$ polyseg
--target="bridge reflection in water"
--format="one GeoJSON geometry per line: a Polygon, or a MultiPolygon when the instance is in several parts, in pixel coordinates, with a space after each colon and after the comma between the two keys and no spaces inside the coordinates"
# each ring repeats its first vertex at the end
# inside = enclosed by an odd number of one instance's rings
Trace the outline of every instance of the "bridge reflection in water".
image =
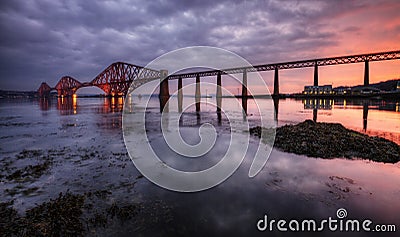
{"type": "Polygon", "coordinates": [[[51,110],[52,104],[56,102],[57,108],[58,112],[59,111],[60,115],[69,115],[76,114],[78,113],[77,96],[75,95],[72,97],[59,97],[56,99],[52,98],[44,97],[39,98],[39,104],[40,110],[45,111],[51,110]]]}
{"type": "MultiPolygon", "coordinates": [[[[57,105],[56,107],[60,114],[61,115],[71,115],[78,114],[80,107],[78,101],[78,96],[75,95],[71,97],[66,97],[50,98],[44,97],[39,99],[39,106],[40,110],[45,111],[50,110],[53,104],[57,105]]],[[[102,106],[97,106],[93,108],[95,112],[100,114],[113,113],[118,113],[122,112],[124,103],[124,97],[104,97],[103,100],[102,106]]]]}
{"type": "Polygon", "coordinates": [[[352,108],[353,109],[362,109],[362,117],[363,131],[367,133],[368,121],[368,113],[370,109],[390,111],[396,112],[400,112],[399,107],[399,102],[384,101],[378,100],[357,100],[335,99],[304,99],[302,101],[305,110],[313,110],[313,121],[317,123],[318,114],[318,110],[332,110],[333,108],[340,109],[352,108]]]}
{"type": "MultiPolygon", "coordinates": [[[[362,118],[364,124],[363,129],[366,130],[367,128],[368,112],[370,109],[387,111],[400,112],[400,103],[398,102],[377,100],[365,100],[333,99],[319,99],[311,98],[309,99],[303,99],[302,102],[304,110],[313,110],[313,119],[316,123],[318,119],[318,111],[328,111],[334,109],[344,109],[348,108],[357,109],[363,109],[363,114],[362,118]]],[[[75,95],[70,97],[46,98],[48,97],[39,98],[39,106],[40,110],[45,111],[50,110],[56,100],[57,109],[61,115],[71,115],[79,113],[79,108],[78,97],[75,95]]],[[[120,113],[123,109],[125,98],[123,97],[104,97],[103,100],[102,106],[97,106],[93,108],[96,113],[104,114],[107,113],[120,113]]],[[[233,98],[215,97],[216,103],[215,109],[219,124],[223,116],[221,112],[222,104],[223,99],[231,99],[233,98]]],[[[286,99],[270,98],[268,100],[272,99],[274,105],[275,119],[278,120],[279,110],[279,102],[286,99]]],[[[243,108],[244,116],[246,116],[248,101],[254,99],[250,98],[240,98],[242,104],[246,109],[243,108]]],[[[183,99],[183,95],[178,95],[177,101],[178,105],[178,111],[182,111],[183,99]]],[[[207,103],[207,100],[198,102],[201,103],[207,103]]],[[[97,96],[95,99],[99,99],[97,96]]],[[[141,99],[141,97],[135,99],[141,99]]]]}
{"type": "MultiPolygon", "coordinates": [[[[370,135],[385,137],[398,143],[400,142],[397,132],[391,133],[390,128],[380,129],[377,123],[381,116],[386,116],[384,111],[400,112],[400,101],[368,100],[328,99],[311,99],[295,100],[297,105],[302,105],[301,111],[293,107],[288,108],[287,104],[294,100],[289,100],[275,98],[261,99],[261,103],[268,103],[272,105],[271,100],[273,100],[275,116],[275,121],[279,120],[281,125],[294,122],[299,122],[308,118],[303,116],[291,120],[297,116],[293,113],[312,111],[312,119],[316,122],[338,122],[349,128],[351,128],[370,135]],[[372,128],[368,129],[368,122],[373,122],[372,128]],[[280,122],[279,113],[283,113],[283,117],[280,122]],[[285,107],[279,108],[280,102],[285,107]],[[369,121],[368,116],[372,117],[369,121]],[[293,114],[288,117],[288,114],[293,114]]],[[[39,103],[39,108],[43,111],[51,110],[52,106],[56,108],[61,116],[68,115],[76,115],[80,113],[109,114],[106,116],[99,116],[100,120],[96,120],[97,127],[108,129],[120,129],[122,125],[121,113],[123,109],[125,99],[121,97],[87,98],[80,98],[74,97],[44,98],[40,98],[39,103]]],[[[239,98],[214,97],[209,99],[201,100],[205,107],[205,112],[199,112],[194,109],[185,112],[182,116],[180,122],[180,126],[198,126],[205,122],[220,126],[229,122],[222,111],[221,108],[238,110],[243,108],[232,107],[230,100],[239,98]],[[207,103],[211,100],[217,104],[207,103]]],[[[250,114],[250,119],[254,119],[258,116],[253,116],[254,105],[255,101],[251,98],[240,98],[242,106],[246,108],[249,104],[250,114]]],[[[187,100],[182,95],[178,95],[175,102],[178,106],[179,111],[182,111],[183,100],[187,100]]],[[[152,107],[157,106],[156,97],[153,102],[152,107]]],[[[140,97],[134,97],[131,101],[143,99],[140,97]]],[[[245,120],[247,114],[243,113],[245,120]]],[[[392,125],[382,124],[386,127],[392,125]]],[[[260,99],[256,101],[260,104],[260,99]]]]}

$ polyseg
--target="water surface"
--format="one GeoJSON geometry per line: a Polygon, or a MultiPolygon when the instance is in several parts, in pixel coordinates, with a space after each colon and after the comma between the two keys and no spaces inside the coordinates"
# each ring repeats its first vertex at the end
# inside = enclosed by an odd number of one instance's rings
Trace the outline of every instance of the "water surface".
{"type": "MultiPolygon", "coordinates": [[[[323,219],[336,216],[337,208],[346,208],[350,218],[372,219],[374,223],[396,224],[400,229],[400,198],[400,164],[385,164],[363,160],[321,159],[285,153],[274,149],[264,169],[254,178],[250,179],[247,175],[259,140],[252,136],[244,162],[230,178],[220,185],[207,191],[192,193],[178,193],[163,189],[142,178],[127,155],[122,136],[121,115],[123,99],[91,98],[77,98],[73,100],[0,100],[0,150],[3,174],[8,161],[7,169],[17,169],[35,161],[28,159],[15,159],[25,150],[36,150],[54,159],[51,170],[40,177],[29,182],[19,183],[2,178],[0,185],[1,201],[14,200],[14,206],[22,212],[67,190],[78,193],[105,189],[111,191],[110,200],[120,202],[137,202],[153,207],[143,217],[145,221],[132,220],[124,223],[113,223],[107,228],[100,228],[96,234],[129,236],[134,232],[138,234],[160,236],[166,234],[203,236],[207,234],[227,236],[276,235],[281,233],[257,232],[256,222],[266,214],[274,219],[305,218],[323,219]],[[34,187],[30,193],[22,191],[34,187]]],[[[279,100],[278,126],[300,122],[306,119],[315,119],[320,122],[338,122],[351,129],[381,136],[398,143],[400,139],[400,115],[398,102],[376,101],[306,101],[288,100],[279,100]]],[[[179,157],[167,148],[160,134],[158,98],[153,98],[147,114],[149,118],[148,125],[150,141],[166,163],[175,165],[179,169],[192,170],[201,169],[213,165],[226,150],[230,132],[229,123],[223,116],[219,123],[212,97],[202,103],[200,117],[194,113],[194,107],[190,107],[184,117],[182,124],[186,134],[196,134],[199,125],[205,122],[214,124],[218,133],[217,143],[213,150],[200,159],[193,160],[179,157]]],[[[274,117],[275,108],[269,99],[248,100],[248,118],[252,126],[257,125],[259,117],[255,102],[259,103],[265,116],[274,117]]],[[[243,117],[240,108],[232,107],[231,98],[223,98],[222,109],[235,111],[238,119],[243,117]]],[[[194,98],[185,98],[183,102],[189,104],[194,98]]],[[[362,236],[366,233],[350,233],[362,236]]],[[[325,232],[320,234],[328,235],[333,233],[325,232]]],[[[172,98],[172,104],[177,100],[172,98]]],[[[195,136],[191,142],[196,142],[195,136]]]]}

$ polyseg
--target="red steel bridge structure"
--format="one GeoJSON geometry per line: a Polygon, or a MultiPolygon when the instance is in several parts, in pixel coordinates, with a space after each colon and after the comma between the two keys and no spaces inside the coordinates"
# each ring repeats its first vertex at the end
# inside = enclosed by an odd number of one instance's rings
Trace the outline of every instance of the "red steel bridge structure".
{"type": "MultiPolygon", "coordinates": [[[[177,74],[169,75],[165,81],[161,71],[146,68],[123,62],[117,62],[112,64],[105,69],[91,81],[82,83],[70,76],[65,76],[61,78],[54,88],[50,87],[47,83],[43,82],[39,88],[38,93],[41,97],[49,95],[50,91],[57,90],[59,96],[72,96],[79,89],[83,87],[96,86],[103,90],[107,95],[114,96],[126,95],[131,84],[135,83],[139,85],[162,77],[163,81],[160,85],[160,97],[164,97],[169,98],[168,85],[168,80],[178,79],[178,89],[182,89],[182,78],[196,78],[196,87],[199,86],[200,77],[213,76],[217,76],[217,85],[221,87],[221,75],[228,74],[243,74],[243,79],[242,96],[247,97],[247,73],[274,70],[274,90],[273,95],[279,96],[279,70],[310,67],[314,67],[314,86],[318,86],[318,67],[322,66],[357,63],[365,63],[364,74],[364,85],[369,86],[369,62],[379,61],[400,59],[400,50],[393,51],[354,55],[306,60],[277,63],[256,65],[251,67],[240,67],[221,70],[212,70],[177,74]]],[[[196,95],[198,98],[197,91],[201,90],[196,90],[196,95]]]]}
{"type": "Polygon", "coordinates": [[[82,83],[70,76],[63,76],[56,85],[52,89],[47,83],[43,82],[39,88],[38,93],[40,97],[48,96],[52,90],[56,90],[59,97],[69,97],[76,93],[79,88],[94,86],[98,87],[106,93],[106,95],[117,96],[125,95],[127,92],[132,82],[141,83],[145,83],[150,80],[160,78],[160,72],[158,71],[123,62],[115,62],[106,68],[91,81],[82,83]]]}

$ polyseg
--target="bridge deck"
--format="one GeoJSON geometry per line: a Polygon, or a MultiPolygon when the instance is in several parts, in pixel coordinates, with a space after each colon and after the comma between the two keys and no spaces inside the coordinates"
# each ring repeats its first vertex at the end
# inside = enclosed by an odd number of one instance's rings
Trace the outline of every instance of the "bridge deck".
{"type": "Polygon", "coordinates": [[[237,74],[242,73],[246,70],[247,72],[264,71],[274,70],[275,68],[282,69],[288,69],[309,67],[313,67],[317,63],[318,66],[322,66],[342,64],[358,63],[368,61],[380,61],[387,60],[400,59],[400,50],[395,51],[383,52],[376,53],[353,55],[315,59],[296,61],[277,63],[256,65],[256,66],[232,68],[228,69],[220,70],[212,70],[197,72],[179,74],[175,74],[168,77],[169,79],[190,78],[195,78],[198,74],[200,77],[209,76],[214,76],[220,74],[237,74]]]}

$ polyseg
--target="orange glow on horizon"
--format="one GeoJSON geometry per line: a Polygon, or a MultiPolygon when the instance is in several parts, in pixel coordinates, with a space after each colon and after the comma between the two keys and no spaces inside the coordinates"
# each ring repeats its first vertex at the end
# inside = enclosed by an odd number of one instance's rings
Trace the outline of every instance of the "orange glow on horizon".
{"type": "MultiPolygon", "coordinates": [[[[383,52],[385,51],[400,50],[400,14],[398,14],[400,7],[400,2],[386,2],[381,4],[372,6],[363,6],[351,12],[346,11],[342,14],[337,14],[331,17],[324,19],[320,19],[324,25],[324,32],[332,34],[332,43],[328,43],[324,46],[317,47],[314,52],[295,52],[295,55],[302,55],[306,54],[308,56],[296,56],[295,60],[301,60],[317,58],[340,56],[357,54],[383,52]]],[[[354,64],[338,65],[319,67],[319,85],[333,84],[333,87],[362,85],[364,74],[364,63],[356,63],[354,64]]],[[[296,74],[291,70],[280,70],[280,93],[294,93],[303,91],[305,85],[311,85],[313,82],[313,68],[296,70],[296,74]]],[[[370,84],[393,79],[400,79],[400,60],[387,60],[389,61],[370,62],[370,84]]],[[[264,78],[268,84],[272,92],[273,88],[273,75],[269,75],[270,78],[264,78]]],[[[330,39],[326,38],[320,41],[330,40],[330,39]]]]}
{"type": "MultiPolygon", "coordinates": [[[[353,63],[355,64],[350,64],[326,66],[321,66],[318,68],[319,76],[319,85],[332,85],[333,87],[344,86],[354,86],[363,84],[364,76],[364,63],[353,63]]],[[[304,91],[304,86],[313,84],[313,68],[301,68],[299,69],[294,69],[280,70],[279,75],[280,93],[296,93],[304,91]]],[[[370,84],[396,79],[400,79],[400,60],[390,60],[386,61],[369,62],[369,70],[370,84]]],[[[273,92],[273,77],[272,73],[266,73],[262,75],[271,93],[273,92]]],[[[256,91],[262,91],[262,88],[251,88],[256,91]]]]}

